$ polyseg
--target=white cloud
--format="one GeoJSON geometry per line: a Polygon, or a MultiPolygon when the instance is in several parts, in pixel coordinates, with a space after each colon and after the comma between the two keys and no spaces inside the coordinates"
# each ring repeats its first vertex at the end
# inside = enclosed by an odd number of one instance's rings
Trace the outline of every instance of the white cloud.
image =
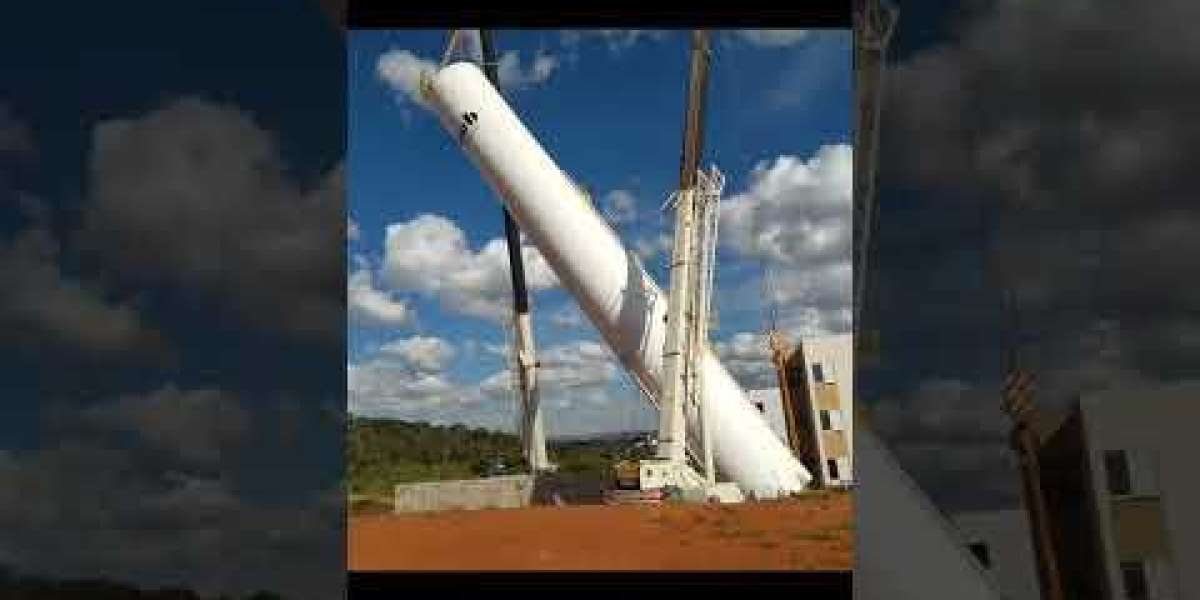
{"type": "MultiPolygon", "coordinates": [[[[502,393],[503,389],[485,380],[474,384],[457,380],[443,373],[416,370],[405,364],[398,365],[382,355],[363,363],[348,365],[347,372],[348,399],[347,410],[352,415],[446,424],[460,423],[475,427],[505,430],[513,430],[515,406],[502,393]]],[[[509,375],[507,371],[492,376],[509,375]]]]}
{"type": "MultiPolygon", "coordinates": [[[[43,223],[37,222],[32,226],[19,232],[10,240],[0,240],[0,289],[6,290],[0,301],[0,328],[21,347],[38,348],[46,344],[84,353],[96,357],[122,355],[133,353],[161,354],[165,348],[160,334],[146,326],[133,305],[108,301],[102,291],[65,275],[59,265],[60,245],[43,223]]],[[[23,202],[33,208],[39,206],[35,200],[24,197],[23,202]]],[[[41,218],[41,207],[31,214],[36,221],[41,218]]]]}
{"type": "Polygon", "coordinates": [[[604,41],[611,53],[615,55],[631,48],[642,41],[663,41],[667,36],[668,32],[659,30],[643,30],[635,29],[627,30],[605,29],[593,29],[589,30],[566,30],[560,33],[560,39],[566,48],[574,48],[589,39],[604,41]]]}
{"type": "Polygon", "coordinates": [[[634,243],[636,252],[639,257],[644,262],[652,260],[661,255],[669,255],[672,249],[673,241],[671,234],[663,233],[637,239],[634,243]]]}
{"type": "MultiPolygon", "coordinates": [[[[538,361],[541,366],[538,372],[538,381],[543,390],[550,393],[569,391],[573,394],[589,391],[598,391],[616,382],[620,372],[614,356],[607,346],[599,342],[588,340],[577,340],[543,349],[539,352],[538,361]]],[[[492,394],[513,389],[515,382],[509,370],[504,369],[486,378],[480,385],[483,390],[492,394]]]]}
{"type": "Polygon", "coordinates": [[[146,395],[126,395],[119,398],[116,402],[87,409],[84,413],[84,419],[112,429],[136,432],[143,440],[157,450],[169,452],[191,462],[209,464],[220,460],[224,451],[242,442],[250,428],[250,416],[237,397],[219,390],[181,390],[172,383],[146,395]]]}
{"type": "MultiPolygon", "coordinates": [[[[436,71],[439,66],[437,62],[422,58],[407,50],[391,49],[380,56],[376,63],[376,77],[397,94],[397,100],[402,103],[410,101],[420,106],[428,106],[420,94],[421,73],[436,71]]],[[[537,52],[527,64],[523,64],[519,51],[512,50],[502,53],[498,59],[497,74],[501,88],[509,90],[519,90],[532,87],[547,81],[560,66],[560,61],[556,56],[542,51],[537,52]]],[[[474,52],[470,48],[477,47],[477,33],[468,35],[462,40],[468,53],[474,52]]]]}
{"type": "MultiPolygon", "coordinates": [[[[410,221],[388,225],[386,234],[383,269],[383,279],[396,290],[420,292],[438,298],[442,307],[456,313],[500,321],[508,319],[511,303],[511,285],[506,244],[503,238],[493,238],[477,252],[471,250],[464,232],[450,220],[437,215],[423,214],[410,221]]],[[[522,246],[528,288],[533,292],[550,289],[559,285],[556,278],[539,252],[531,246],[522,246]]]]}
{"type": "Polygon", "coordinates": [[[414,336],[387,343],[380,348],[379,353],[382,357],[396,357],[415,370],[426,373],[435,373],[444,371],[456,354],[456,350],[453,344],[439,337],[414,336]]]}
{"type": "Polygon", "coordinates": [[[561,308],[553,312],[550,317],[551,323],[557,327],[565,329],[576,329],[585,327],[585,318],[577,303],[569,302],[561,308]]]}
{"type": "MultiPolygon", "coordinates": [[[[592,340],[575,340],[540,350],[538,359],[541,365],[538,375],[541,402],[545,410],[547,432],[550,436],[585,432],[614,431],[645,424],[647,415],[653,411],[630,384],[624,385],[621,368],[606,345],[592,340]]],[[[494,402],[505,402],[515,398],[516,381],[511,370],[502,368],[479,383],[480,394],[494,402]]]]}
{"type": "Polygon", "coordinates": [[[1018,478],[1014,468],[1015,462],[1007,443],[1007,433],[1011,423],[1001,410],[997,394],[994,390],[955,379],[925,379],[903,399],[887,399],[876,404],[870,414],[870,422],[892,449],[901,463],[937,501],[963,507],[984,497],[991,502],[1005,504],[1016,500],[1018,478]],[[970,481],[973,485],[963,486],[962,481],[970,481]]]}
{"type": "Polygon", "coordinates": [[[727,244],[745,257],[765,257],[775,260],[810,264],[848,258],[851,244],[852,147],[844,144],[822,146],[809,160],[794,156],[778,156],[773,163],[760,162],[751,172],[751,189],[727,199],[722,206],[722,237],[727,244]]]}
{"type": "MultiPolygon", "coordinates": [[[[133,582],[140,586],[193,588],[206,597],[224,594],[241,597],[257,589],[270,589],[297,599],[329,598],[343,582],[328,575],[345,557],[328,549],[342,534],[341,505],[328,502],[329,488],[312,486],[310,469],[277,469],[289,449],[279,444],[277,420],[253,418],[244,399],[222,390],[187,390],[168,384],[156,390],[87,406],[58,406],[62,411],[47,410],[47,424],[55,443],[13,452],[0,451],[0,548],[7,567],[58,578],[102,577],[133,582]],[[287,490],[286,500],[261,500],[239,483],[249,477],[262,479],[264,470],[275,491],[287,490]],[[239,563],[233,567],[223,556],[223,548],[238,547],[239,563]]],[[[339,428],[323,426],[316,437],[329,436],[321,441],[341,440],[339,428]]]]}
{"type": "Polygon", "coordinates": [[[503,344],[486,343],[486,342],[481,345],[483,351],[489,354],[497,357],[506,358],[510,356],[512,350],[510,346],[503,344]]]}
{"type": "Polygon", "coordinates": [[[362,364],[349,365],[347,369],[349,402],[348,409],[353,414],[373,416],[394,416],[416,420],[420,414],[443,405],[463,400],[467,390],[454,383],[442,374],[416,371],[404,365],[397,365],[386,360],[373,360],[362,364]]]}
{"type": "Polygon", "coordinates": [[[361,266],[347,277],[347,310],[350,321],[355,324],[368,327],[393,327],[405,325],[412,321],[415,311],[403,300],[394,298],[391,293],[376,288],[371,271],[367,268],[361,266]]]}
{"type": "Polygon", "coordinates": [[[769,285],[764,286],[762,281],[752,282],[755,294],[762,296],[764,287],[768,288],[766,301],[777,307],[780,327],[796,335],[848,332],[851,325],[852,147],[847,145],[822,146],[810,160],[792,156],[781,156],[769,163],[760,163],[752,170],[750,189],[729,198],[722,206],[721,241],[741,258],[764,260],[769,285]]]}
{"type": "Polygon", "coordinates": [[[637,199],[629,190],[617,189],[609,192],[604,196],[601,203],[605,214],[612,223],[619,224],[628,223],[637,219],[637,199]]]}
{"type": "Polygon", "coordinates": [[[755,46],[770,47],[784,47],[796,44],[806,39],[809,35],[809,31],[805,30],[771,29],[761,30],[750,29],[746,30],[739,30],[735,32],[741,39],[755,46]]]}
{"type": "Polygon", "coordinates": [[[545,82],[559,68],[559,59],[553,55],[539,51],[534,57],[527,69],[522,68],[519,52],[514,50],[506,52],[500,56],[498,61],[497,74],[501,87],[507,89],[524,89],[545,82]]]}
{"type": "Polygon", "coordinates": [[[37,153],[31,128],[23,121],[18,118],[7,104],[0,102],[0,158],[9,157],[20,159],[30,159],[37,153]]]}
{"type": "MultiPolygon", "coordinates": [[[[758,41],[748,42],[763,47],[783,47],[788,41],[799,45],[787,49],[788,60],[773,81],[768,81],[764,97],[766,108],[783,112],[795,112],[829,98],[831,94],[837,95],[845,103],[851,96],[846,92],[851,87],[853,34],[847,29],[810,32],[771,31],[764,34],[753,33],[748,35],[758,41]]],[[[745,36],[739,35],[734,39],[740,42],[746,41],[745,36]]]]}
{"type": "Polygon", "coordinates": [[[394,91],[398,93],[397,100],[409,100],[421,106],[427,105],[421,96],[420,89],[420,81],[421,73],[427,71],[435,71],[438,65],[433,61],[421,58],[407,50],[391,49],[380,56],[376,63],[376,76],[394,91]]]}
{"type": "Polygon", "coordinates": [[[852,268],[848,259],[841,262],[808,269],[782,264],[772,267],[773,271],[768,275],[771,279],[767,298],[777,309],[778,327],[795,336],[815,335],[848,332],[852,325],[851,289],[852,285],[852,268]]]}
{"type": "Polygon", "coordinates": [[[714,347],[722,362],[740,384],[747,389],[762,389],[776,386],[777,382],[774,368],[770,360],[771,356],[766,337],[763,333],[739,332],[722,341],[714,343],[714,347]]]}
{"type": "Polygon", "coordinates": [[[345,242],[343,230],[336,226],[345,219],[343,164],[333,165],[313,187],[302,185],[283,159],[276,136],[260,127],[249,114],[235,107],[187,97],[137,118],[105,120],[94,127],[87,168],[90,186],[79,250],[98,260],[114,279],[130,286],[158,284],[199,292],[198,296],[243,318],[247,324],[302,338],[341,339],[345,312],[341,288],[346,267],[338,250],[345,242]]]}
{"type": "Polygon", "coordinates": [[[573,389],[602,387],[613,383],[619,375],[618,366],[610,349],[600,342],[584,340],[551,347],[540,354],[539,359],[543,366],[539,373],[539,380],[544,386],[554,389],[573,389]]]}
{"type": "MultiPolygon", "coordinates": [[[[348,366],[349,411],[353,414],[446,424],[455,423],[512,431],[516,425],[516,380],[510,367],[501,368],[473,382],[457,380],[443,373],[423,372],[391,360],[382,352],[369,361],[348,366]]],[[[630,385],[624,385],[620,368],[609,350],[602,343],[590,340],[576,340],[540,349],[539,381],[548,435],[614,431],[653,423],[653,411],[630,385]]],[[[489,354],[507,358],[507,349],[497,344],[482,343],[480,349],[489,354]]]]}

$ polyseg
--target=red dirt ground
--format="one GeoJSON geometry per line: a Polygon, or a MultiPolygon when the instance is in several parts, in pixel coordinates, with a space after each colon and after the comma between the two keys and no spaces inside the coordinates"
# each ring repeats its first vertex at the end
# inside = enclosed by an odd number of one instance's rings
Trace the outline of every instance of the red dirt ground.
{"type": "Polygon", "coordinates": [[[581,506],[356,516],[350,518],[348,536],[349,570],[395,570],[850,570],[853,556],[850,495],[843,493],[829,493],[788,501],[722,505],[663,505],[581,506]]]}

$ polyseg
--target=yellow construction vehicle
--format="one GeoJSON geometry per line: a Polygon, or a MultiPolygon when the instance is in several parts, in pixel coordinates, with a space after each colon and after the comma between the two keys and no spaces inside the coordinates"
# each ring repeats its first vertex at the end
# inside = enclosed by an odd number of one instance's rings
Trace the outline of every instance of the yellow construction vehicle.
{"type": "Polygon", "coordinates": [[[613,487],[617,489],[626,490],[636,490],[640,489],[640,470],[638,462],[633,460],[622,460],[615,464],[612,469],[613,479],[613,487]]]}

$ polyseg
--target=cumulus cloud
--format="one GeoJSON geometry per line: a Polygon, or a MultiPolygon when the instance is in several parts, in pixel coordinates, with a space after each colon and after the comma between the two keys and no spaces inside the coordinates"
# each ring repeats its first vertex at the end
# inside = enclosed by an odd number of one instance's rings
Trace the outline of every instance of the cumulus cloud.
{"type": "Polygon", "coordinates": [[[633,222],[637,217],[637,199],[632,192],[622,189],[617,189],[609,192],[602,198],[601,203],[604,215],[614,224],[621,224],[633,222]]]}
{"type": "Polygon", "coordinates": [[[746,42],[748,37],[757,40],[748,42],[763,47],[783,47],[790,42],[792,46],[787,48],[787,61],[775,79],[767,82],[764,98],[766,109],[794,113],[808,107],[826,102],[830,97],[853,97],[852,82],[853,32],[848,29],[839,30],[831,29],[806,32],[772,31],[763,34],[753,33],[733,38],[741,42],[746,42]]]}
{"type": "Polygon", "coordinates": [[[927,492],[938,502],[958,509],[985,508],[1010,505],[1018,501],[1018,477],[1012,452],[1007,445],[1007,436],[1011,423],[1001,409],[998,395],[989,387],[976,385],[957,379],[935,378],[925,380],[903,397],[891,398],[875,406],[870,416],[870,423],[891,448],[907,471],[911,471],[927,492]]]}
{"type": "MultiPolygon", "coordinates": [[[[615,431],[639,428],[653,424],[653,409],[625,377],[619,364],[606,345],[593,340],[575,340],[541,349],[539,353],[540,368],[538,372],[541,403],[544,408],[548,435],[552,436],[615,431]]],[[[517,382],[511,370],[505,369],[491,374],[479,383],[479,392],[492,403],[506,402],[510,405],[515,396],[517,382]]]]}
{"type": "Polygon", "coordinates": [[[585,316],[576,303],[570,302],[551,313],[550,318],[551,323],[557,327],[565,329],[574,329],[583,328],[586,324],[585,316]]]}
{"type": "MultiPolygon", "coordinates": [[[[616,381],[620,368],[608,347],[602,343],[590,340],[578,340],[541,349],[538,358],[540,368],[538,372],[539,384],[545,392],[570,392],[574,394],[599,391],[616,381]]],[[[505,369],[486,378],[481,385],[482,389],[493,394],[515,389],[516,382],[509,370],[505,369]]]]}
{"type": "Polygon", "coordinates": [[[978,337],[980,314],[942,310],[942,305],[964,302],[958,294],[933,295],[950,281],[968,281],[973,277],[951,268],[964,249],[974,253],[985,235],[989,286],[1013,290],[1024,331],[1037,337],[1025,350],[1037,355],[1039,371],[1049,380],[1080,376],[1080,357],[1069,352],[1099,322],[1106,322],[1120,357],[1092,363],[1090,380],[1106,372],[1121,377],[1182,377],[1194,372],[1200,350],[1185,334],[1198,328],[1195,307],[1200,298],[1191,282],[1200,239],[1183,233],[1200,225],[1193,198],[1196,174],[1187,157],[1200,138],[1200,128],[1189,116],[1200,100],[1196,84],[1200,54],[1175,28],[1200,16],[1200,6],[1184,1],[1163,2],[1150,16],[1127,5],[1101,3],[994,3],[969,13],[948,41],[914,53],[888,71],[880,152],[880,194],[892,189],[920,189],[918,209],[942,215],[934,223],[940,232],[980,231],[979,221],[986,218],[986,231],[939,242],[939,253],[924,252],[934,238],[924,231],[907,246],[885,250],[895,271],[894,290],[918,290],[908,303],[890,305],[904,312],[918,305],[939,315],[938,329],[978,337]],[[1035,99],[1026,94],[1031,85],[1039,90],[1035,99]]]}
{"type": "Polygon", "coordinates": [[[645,236],[636,239],[634,243],[636,254],[644,261],[650,261],[655,259],[661,255],[670,255],[673,245],[672,235],[665,233],[660,234],[645,236]]]}
{"type": "Polygon", "coordinates": [[[352,414],[372,416],[395,416],[401,418],[424,414],[429,410],[450,403],[467,400],[467,390],[451,381],[442,374],[415,371],[402,364],[398,364],[385,360],[373,360],[365,363],[349,365],[347,370],[349,400],[348,409],[352,414]]]}
{"type": "Polygon", "coordinates": [[[752,282],[758,294],[766,287],[767,300],[779,309],[780,326],[799,335],[846,332],[851,327],[852,146],[824,145],[808,160],[793,156],[781,156],[770,162],[758,163],[751,172],[749,189],[730,197],[721,206],[721,241],[740,258],[765,261],[767,284],[752,282]]]}
{"type": "Polygon", "coordinates": [[[772,162],[759,163],[752,171],[750,189],[731,197],[722,203],[722,233],[724,242],[744,256],[808,264],[819,264],[849,258],[853,153],[851,145],[824,145],[808,160],[794,156],[779,156],[772,162]]]}
{"type": "Polygon", "coordinates": [[[105,120],[94,127],[88,163],[89,194],[79,238],[81,253],[126,285],[164,284],[198,293],[215,306],[232,310],[251,325],[301,339],[328,341],[341,338],[343,265],[341,260],[344,180],[341,163],[328,170],[316,185],[305,186],[295,180],[283,161],[276,139],[244,112],[232,106],[187,97],[172,102],[139,118],[105,120]]]}
{"type": "Polygon", "coordinates": [[[770,29],[762,30],[748,29],[734,32],[740,39],[753,45],[765,47],[785,47],[794,45],[808,38],[810,32],[806,30],[770,29]]]}
{"type": "Polygon", "coordinates": [[[501,87],[514,90],[525,89],[544,82],[549,79],[559,66],[559,60],[556,56],[540,51],[534,55],[527,68],[523,68],[519,52],[514,50],[503,53],[498,60],[497,74],[501,87]]]}
{"type": "Polygon", "coordinates": [[[889,200],[906,204],[902,210],[881,214],[880,227],[894,223],[888,243],[881,236],[880,337],[896,341],[881,361],[914,376],[933,367],[952,372],[938,381],[904,380],[908,390],[883,400],[877,410],[879,427],[916,479],[948,505],[1016,504],[1018,482],[1003,435],[1008,421],[999,411],[1000,383],[977,372],[1001,370],[1014,325],[997,299],[1005,289],[1020,313],[1021,364],[1037,378],[1037,406],[1048,412],[1065,408],[1074,396],[1148,380],[1180,379],[1194,375],[1200,348],[1179,342],[1196,324],[1192,278],[1200,245],[1180,233],[1200,224],[1193,202],[1196,173],[1186,157],[1200,138],[1200,128],[1188,117],[1200,100],[1196,85],[1200,54],[1175,25],[1200,17],[1196,3],[1177,1],[1158,5],[1152,15],[1120,3],[989,3],[965,14],[947,41],[916,51],[888,69],[881,128],[879,189],[881,209],[889,200]]]}
{"type": "Polygon", "coordinates": [[[334,576],[345,557],[336,541],[344,539],[340,496],[329,496],[330,488],[294,490],[286,470],[277,469],[271,461],[282,460],[267,427],[251,416],[243,398],[218,389],[188,390],[169,384],[145,394],[129,394],[78,410],[69,407],[48,420],[57,443],[36,449],[0,452],[0,554],[12,569],[64,578],[105,577],[137,582],[141,586],[185,586],[206,594],[246,594],[257,589],[271,589],[294,598],[324,598],[336,592],[342,581],[334,576]],[[244,493],[239,477],[262,478],[262,473],[240,474],[237,468],[265,461],[273,484],[292,493],[287,502],[265,502],[244,493]],[[238,548],[238,561],[229,562],[227,548],[238,548]]]}
{"type": "Polygon", "coordinates": [[[406,325],[414,319],[415,311],[402,299],[397,299],[389,292],[377,288],[374,282],[374,277],[369,267],[359,266],[347,277],[347,309],[350,322],[357,325],[367,327],[396,327],[406,325]]]}
{"type": "Polygon", "coordinates": [[[620,54],[636,45],[642,41],[661,41],[666,39],[668,32],[659,30],[646,30],[634,29],[626,30],[604,29],[591,29],[589,30],[565,30],[560,33],[560,41],[568,48],[574,48],[589,40],[597,40],[603,42],[611,53],[620,54]]]}
{"type": "MultiPolygon", "coordinates": [[[[411,102],[424,107],[428,105],[420,94],[420,73],[436,71],[439,66],[437,62],[420,57],[408,50],[391,49],[380,56],[376,63],[376,77],[397,94],[397,100],[401,102],[411,102]]],[[[530,88],[547,81],[560,66],[558,56],[542,51],[536,52],[527,63],[523,63],[520,52],[511,49],[498,57],[497,74],[501,88],[509,90],[520,90],[530,88]]],[[[465,48],[477,47],[477,31],[464,37],[465,48]]]]}
{"type": "Polygon", "coordinates": [[[747,389],[761,389],[777,387],[777,380],[766,336],[761,333],[739,332],[722,341],[715,343],[714,347],[722,362],[740,384],[747,389]]]}
{"type": "Polygon", "coordinates": [[[396,358],[417,371],[435,373],[444,371],[456,354],[456,350],[453,344],[441,338],[424,336],[414,336],[387,343],[380,348],[379,353],[382,357],[396,358]]]}
{"type": "Polygon", "coordinates": [[[777,311],[778,327],[796,336],[850,332],[853,318],[850,295],[852,268],[848,259],[842,262],[804,270],[784,264],[773,267],[773,271],[765,275],[768,279],[766,298],[777,311]]]}
{"type": "MultiPolygon", "coordinates": [[[[437,215],[423,214],[410,221],[389,225],[387,229],[382,270],[384,281],[397,290],[419,292],[438,298],[443,308],[456,313],[500,321],[508,318],[511,304],[511,286],[506,243],[503,238],[493,238],[478,251],[471,250],[464,232],[452,221],[437,215]]],[[[557,279],[539,252],[533,246],[522,246],[528,288],[533,292],[555,288],[558,284],[557,279]]]]}
{"type": "Polygon", "coordinates": [[[436,71],[438,65],[433,61],[421,58],[407,50],[392,49],[381,55],[376,63],[376,76],[393,91],[398,93],[397,99],[401,101],[410,101],[422,106],[428,106],[420,92],[420,81],[421,73],[436,71]]]}
{"type": "Polygon", "coordinates": [[[348,399],[347,410],[352,415],[446,424],[460,423],[475,427],[512,431],[515,423],[515,405],[505,387],[491,380],[504,376],[511,377],[511,373],[504,371],[478,382],[460,380],[445,372],[424,371],[381,354],[364,362],[347,366],[348,399]]]}
{"type": "Polygon", "coordinates": [[[237,398],[220,390],[181,390],[172,383],[148,394],[125,394],[112,403],[88,408],[83,413],[85,420],[111,430],[122,430],[135,433],[155,451],[169,453],[191,462],[203,464],[214,464],[233,446],[241,443],[250,429],[250,417],[237,398]]]}
{"type": "Polygon", "coordinates": [[[544,386],[554,389],[575,389],[604,386],[614,382],[619,373],[618,366],[610,349],[600,342],[584,340],[551,347],[540,353],[539,359],[544,367],[539,373],[539,380],[544,386]]]}
{"type": "Polygon", "coordinates": [[[8,104],[0,101],[0,159],[10,158],[21,160],[28,160],[34,158],[36,154],[36,147],[32,131],[28,124],[20,120],[8,104]]]}
{"type": "MultiPolygon", "coordinates": [[[[437,368],[447,367],[446,348],[440,343],[424,340],[418,343],[406,342],[396,353],[383,349],[369,360],[348,366],[349,410],[352,414],[439,423],[461,423],[473,426],[513,431],[516,426],[516,379],[510,365],[475,380],[462,379],[437,368]],[[415,369],[411,359],[426,360],[433,356],[432,361],[415,369]]],[[[613,431],[644,424],[653,411],[631,386],[623,383],[620,367],[606,346],[594,340],[574,340],[539,349],[539,387],[549,435],[613,431]]],[[[481,349],[489,355],[507,360],[510,353],[501,345],[483,343],[481,349]]]]}
{"type": "Polygon", "coordinates": [[[36,215],[32,226],[18,232],[11,240],[0,240],[0,287],[6,291],[0,297],[0,327],[23,347],[34,349],[57,348],[98,358],[157,354],[166,350],[165,342],[159,333],[145,324],[133,304],[110,301],[102,289],[64,274],[60,266],[60,245],[36,215]]]}

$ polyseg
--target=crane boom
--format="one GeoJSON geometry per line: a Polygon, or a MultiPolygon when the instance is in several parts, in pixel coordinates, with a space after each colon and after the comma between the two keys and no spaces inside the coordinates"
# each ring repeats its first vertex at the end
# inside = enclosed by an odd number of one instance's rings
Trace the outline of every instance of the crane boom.
{"type": "MultiPolygon", "coordinates": [[[[519,228],[507,207],[502,205],[503,217],[512,284],[515,338],[515,351],[520,399],[520,434],[523,445],[523,452],[532,473],[553,469],[548,459],[543,428],[537,377],[537,362],[529,306],[529,298],[525,279],[519,228]]],[[[480,28],[479,33],[484,72],[489,82],[499,90],[497,64],[491,30],[480,28]]]]}

